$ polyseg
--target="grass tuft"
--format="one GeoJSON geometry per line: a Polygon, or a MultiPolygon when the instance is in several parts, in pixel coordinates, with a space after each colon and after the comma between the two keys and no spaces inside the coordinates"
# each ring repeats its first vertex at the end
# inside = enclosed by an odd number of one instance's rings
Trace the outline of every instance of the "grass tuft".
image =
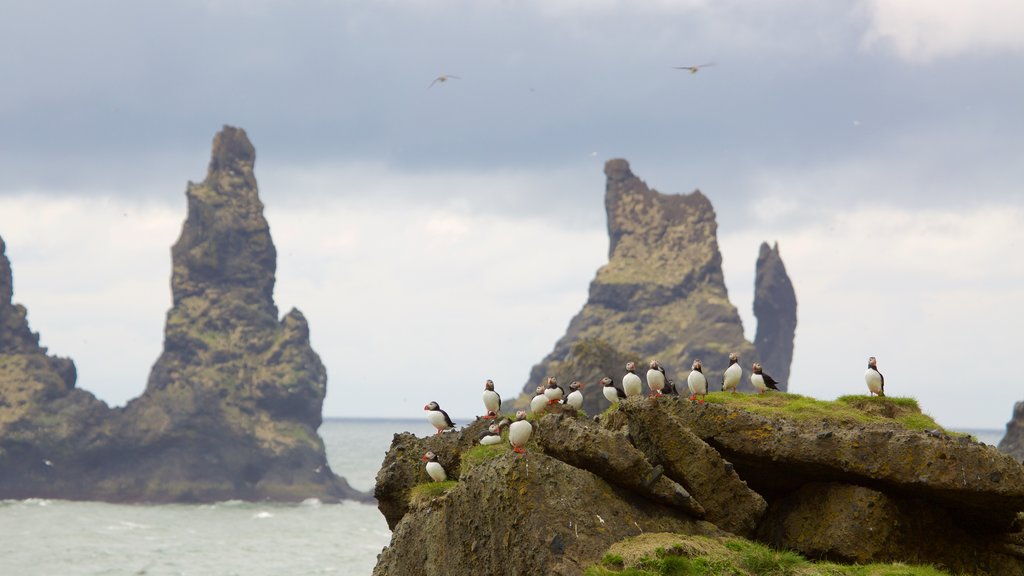
{"type": "Polygon", "coordinates": [[[493,445],[478,445],[471,448],[462,453],[461,458],[461,462],[463,466],[470,467],[490,461],[510,451],[511,448],[507,441],[507,432],[503,432],[503,442],[493,445]]]}
{"type": "Polygon", "coordinates": [[[420,484],[411,488],[409,499],[411,504],[418,505],[429,501],[439,496],[444,494],[458,484],[454,479],[441,482],[429,482],[420,484]]]}

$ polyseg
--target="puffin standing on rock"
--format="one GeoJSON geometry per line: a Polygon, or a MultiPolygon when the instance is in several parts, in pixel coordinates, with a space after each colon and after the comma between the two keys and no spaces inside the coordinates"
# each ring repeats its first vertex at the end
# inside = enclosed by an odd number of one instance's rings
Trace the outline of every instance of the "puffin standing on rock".
{"type": "Polygon", "coordinates": [[[547,397],[549,405],[560,403],[565,396],[565,390],[559,385],[554,377],[549,377],[547,380],[547,385],[544,394],[547,397]]]}
{"type": "Polygon", "coordinates": [[[480,436],[479,443],[482,445],[495,445],[501,443],[501,427],[497,422],[489,426],[487,431],[486,431],[480,436]]]}
{"type": "Polygon", "coordinates": [[[583,384],[578,381],[573,381],[569,386],[570,392],[563,402],[567,405],[577,410],[581,410],[583,403],[583,396],[581,390],[583,388],[583,384]]]}
{"type": "Polygon", "coordinates": [[[729,365],[724,373],[722,388],[722,391],[729,390],[735,394],[742,377],[742,369],[738,362],[738,356],[735,352],[729,354],[729,365]]]}
{"type": "Polygon", "coordinates": [[[427,419],[437,430],[436,435],[440,435],[442,431],[455,428],[454,424],[451,420],[446,412],[440,408],[437,402],[432,401],[423,408],[427,412],[427,419]]]}
{"type": "Polygon", "coordinates": [[[429,451],[421,457],[422,461],[426,462],[425,469],[434,482],[442,482],[446,480],[447,476],[441,464],[437,461],[437,457],[433,452],[429,451]]]}
{"type": "Polygon", "coordinates": [[[878,371],[876,358],[872,356],[868,362],[868,368],[865,373],[864,377],[871,396],[876,395],[880,397],[884,397],[884,376],[878,371]]]}
{"type": "Polygon", "coordinates": [[[702,372],[702,362],[698,359],[692,363],[692,370],[688,376],[688,386],[691,393],[690,400],[696,400],[700,395],[699,403],[703,404],[706,395],[708,391],[708,386],[706,377],[702,372]]]}
{"type": "Polygon", "coordinates": [[[485,383],[485,387],[482,397],[487,413],[483,418],[488,419],[495,418],[500,409],[501,401],[500,395],[494,390],[494,384],[492,380],[488,379],[485,383]]]}
{"type": "Polygon", "coordinates": [[[755,362],[752,367],[752,373],[750,377],[750,381],[754,388],[760,393],[762,393],[769,389],[778,391],[777,382],[769,375],[763,373],[761,363],[755,362]]]}
{"type": "Polygon", "coordinates": [[[639,376],[635,373],[636,367],[635,362],[631,361],[626,363],[626,369],[627,373],[624,376],[622,382],[622,387],[624,392],[627,397],[632,397],[642,395],[642,382],[639,376]]]}
{"type": "Polygon", "coordinates": [[[548,404],[548,399],[545,393],[545,386],[537,386],[535,390],[535,395],[531,400],[530,404],[531,412],[535,414],[539,414],[543,412],[548,404]]]}
{"type": "Polygon", "coordinates": [[[622,399],[626,398],[624,391],[615,385],[611,377],[604,377],[601,382],[603,393],[606,399],[613,404],[617,404],[622,399]]]}
{"type": "Polygon", "coordinates": [[[527,414],[521,410],[516,413],[516,421],[512,422],[509,429],[509,441],[514,451],[521,454],[525,452],[525,446],[529,441],[533,431],[531,423],[525,419],[527,414]]]}
{"type": "Polygon", "coordinates": [[[647,381],[651,396],[658,397],[663,395],[663,390],[666,383],[666,376],[664,370],[656,360],[652,360],[646,375],[647,381]]]}

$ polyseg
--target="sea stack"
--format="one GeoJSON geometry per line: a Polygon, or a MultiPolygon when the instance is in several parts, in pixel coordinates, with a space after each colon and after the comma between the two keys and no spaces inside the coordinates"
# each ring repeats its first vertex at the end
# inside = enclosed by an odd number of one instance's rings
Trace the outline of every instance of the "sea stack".
{"type": "Polygon", "coordinates": [[[754,342],[761,364],[774,373],[782,392],[788,389],[794,346],[795,331],[797,323],[797,304],[795,292],[780,255],[777,242],[772,248],[766,242],[761,244],[756,266],[754,303],[753,308],[757,321],[757,330],[754,342]]]}

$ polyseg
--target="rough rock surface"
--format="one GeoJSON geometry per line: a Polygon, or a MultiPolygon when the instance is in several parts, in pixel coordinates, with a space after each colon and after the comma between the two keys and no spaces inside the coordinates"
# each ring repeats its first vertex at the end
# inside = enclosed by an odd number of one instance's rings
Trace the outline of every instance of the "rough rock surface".
{"type": "MultiPolygon", "coordinates": [[[[596,378],[585,383],[593,385],[605,374],[619,381],[624,373],[624,361],[611,372],[597,375],[614,358],[624,356],[637,362],[642,379],[652,358],[658,360],[677,384],[684,384],[694,359],[701,359],[712,386],[719,384],[730,353],[736,351],[745,367],[757,360],[754,346],[744,338],[742,322],[735,307],[730,303],[724,281],[721,255],[717,244],[715,212],[709,200],[699,190],[688,194],[665,195],[653,190],[631,172],[626,160],[616,159],[605,163],[606,187],[605,200],[609,238],[609,262],[599,269],[591,284],[587,303],[569,324],[566,334],[555,344],[553,351],[534,367],[523,390],[528,396],[548,376],[567,372],[566,361],[579,370],[571,378],[596,378]],[[600,343],[606,354],[586,356],[598,364],[587,366],[574,347],[575,343],[587,340],[600,343]]],[[[601,394],[586,395],[584,410],[593,415],[609,406],[601,394]]],[[[746,377],[740,387],[751,388],[746,377]]]]}
{"type": "Polygon", "coordinates": [[[998,448],[1001,452],[1005,453],[1020,461],[1024,460],[1024,402],[1017,402],[1014,407],[1013,416],[1006,426],[1006,433],[999,443],[998,448]]]}
{"type": "Polygon", "coordinates": [[[853,406],[867,417],[820,421],[754,411],[709,401],[702,405],[679,398],[637,398],[624,401],[593,424],[574,416],[570,410],[540,418],[525,457],[513,454],[508,447],[473,448],[484,423],[424,439],[408,434],[396,435],[378,477],[376,496],[394,531],[391,545],[380,555],[375,573],[582,574],[586,567],[598,562],[612,543],[640,533],[741,534],[778,547],[849,562],[914,562],[978,575],[1024,575],[1024,536],[1016,516],[1024,507],[1024,466],[993,448],[937,432],[907,430],[894,418],[914,409],[888,399],[853,406]],[[429,449],[439,454],[455,486],[441,496],[409,499],[416,486],[429,481],[418,458],[429,449]],[[705,511],[703,519],[651,493],[652,470],[682,486],[705,511]]]}
{"type": "Polygon", "coordinates": [[[780,255],[777,242],[772,248],[766,243],[762,243],[756,265],[754,302],[753,308],[757,321],[757,330],[754,342],[758,356],[765,370],[777,380],[781,391],[788,390],[789,380],[797,321],[797,304],[795,292],[780,255]]]}
{"type": "Polygon", "coordinates": [[[318,433],[326,384],[326,370],[310,346],[308,325],[300,311],[292,310],[279,321],[273,298],[276,255],[253,176],[254,149],[241,129],[226,127],[216,137],[206,180],[187,186],[188,216],[173,250],[172,307],[166,319],[164,351],[153,367],[145,392],[122,409],[111,410],[88,393],[73,389],[76,372],[69,360],[48,358],[26,326],[24,308],[10,306],[10,272],[6,257],[0,263],[0,378],[0,498],[36,496],[121,501],[207,501],[229,499],[299,500],[311,497],[331,501],[343,498],[367,499],[329,469],[318,433]]]}

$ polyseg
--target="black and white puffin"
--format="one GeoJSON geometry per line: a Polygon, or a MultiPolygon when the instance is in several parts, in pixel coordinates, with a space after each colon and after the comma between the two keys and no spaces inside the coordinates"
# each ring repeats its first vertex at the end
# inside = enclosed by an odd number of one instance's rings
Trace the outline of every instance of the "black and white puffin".
{"type": "Polygon", "coordinates": [[[750,377],[750,381],[754,388],[760,393],[762,393],[769,389],[779,391],[778,384],[770,375],[763,373],[761,363],[755,362],[752,367],[752,373],[750,377]]]}
{"type": "Polygon", "coordinates": [[[437,457],[433,452],[428,451],[421,458],[422,461],[426,462],[425,469],[434,482],[444,482],[447,478],[446,473],[440,463],[438,462],[437,457]]]}
{"type": "Polygon", "coordinates": [[[622,399],[627,398],[623,390],[614,384],[614,381],[609,377],[604,377],[601,382],[603,393],[606,399],[613,404],[617,404],[622,399]]]}
{"type": "Polygon", "coordinates": [[[674,380],[666,378],[666,382],[664,387],[662,391],[663,395],[669,395],[678,396],[678,392],[675,385],[674,380]]]}
{"type": "Polygon", "coordinates": [[[626,396],[629,397],[640,396],[642,393],[642,381],[639,376],[635,373],[636,367],[635,362],[629,361],[626,365],[626,373],[623,378],[622,383],[622,388],[626,396]]]}
{"type": "Polygon", "coordinates": [[[526,420],[526,413],[523,411],[518,411],[516,415],[516,421],[512,422],[509,429],[509,441],[514,451],[518,453],[525,453],[525,446],[528,442],[532,434],[532,424],[526,420]]]}
{"type": "Polygon", "coordinates": [[[869,358],[868,367],[864,375],[867,386],[871,395],[877,395],[880,397],[884,397],[884,376],[878,371],[876,358],[872,356],[869,358]]]}
{"type": "Polygon", "coordinates": [[[482,418],[487,419],[494,418],[499,411],[500,411],[501,401],[500,395],[494,390],[494,384],[492,380],[488,379],[485,383],[484,391],[482,397],[487,414],[482,418]]]}
{"type": "Polygon", "coordinates": [[[555,377],[548,377],[546,387],[544,393],[548,400],[548,405],[560,403],[565,396],[565,390],[557,382],[555,377]]]}
{"type": "Polygon", "coordinates": [[[646,374],[648,386],[650,390],[650,394],[655,397],[663,395],[666,379],[665,371],[656,360],[651,360],[649,369],[646,374]]]}
{"type": "Polygon", "coordinates": [[[498,422],[490,425],[486,431],[482,433],[479,439],[479,443],[482,445],[493,445],[501,443],[501,428],[498,422]]]}
{"type": "Polygon", "coordinates": [[[691,393],[690,400],[696,400],[700,395],[699,403],[704,403],[704,398],[708,391],[708,386],[706,377],[702,372],[702,362],[698,359],[692,363],[692,369],[688,376],[688,387],[691,393]]]}
{"type": "Polygon", "coordinates": [[[548,404],[548,399],[545,394],[545,386],[537,386],[535,390],[535,396],[531,399],[530,406],[532,413],[537,414],[544,412],[548,404]]]}
{"type": "Polygon", "coordinates": [[[722,391],[727,391],[736,392],[742,377],[742,369],[738,361],[738,356],[735,352],[729,354],[729,365],[725,371],[723,378],[722,391]]]}
{"type": "Polygon", "coordinates": [[[565,398],[563,402],[567,405],[572,407],[577,410],[581,409],[583,402],[583,396],[581,390],[583,388],[583,384],[578,381],[574,381],[569,385],[570,393],[565,398]]]}
{"type": "Polygon", "coordinates": [[[437,402],[433,401],[424,406],[424,410],[428,412],[427,417],[428,421],[437,429],[436,435],[441,434],[442,431],[456,427],[445,411],[440,408],[437,402]]]}

